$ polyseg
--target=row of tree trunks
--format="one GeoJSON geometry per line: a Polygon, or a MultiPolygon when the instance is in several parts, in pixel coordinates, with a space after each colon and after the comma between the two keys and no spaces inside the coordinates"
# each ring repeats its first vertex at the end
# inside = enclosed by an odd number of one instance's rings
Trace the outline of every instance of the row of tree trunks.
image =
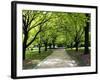
{"type": "MultiPolygon", "coordinates": [[[[48,47],[47,49],[48,45],[51,50],[51,48],[52,44],[54,49],[55,47],[55,42],[51,43],[53,44],[49,43],[49,45],[46,40],[44,43],[44,47],[45,47],[44,51],[47,51],[48,47]]],[[[38,47],[39,53],[41,53],[41,44],[39,42],[38,47]]]]}
{"type": "MultiPolygon", "coordinates": [[[[48,47],[47,49],[48,45],[51,50],[52,43],[51,45],[50,43],[49,46],[46,41],[44,44],[45,49],[43,50],[47,51],[48,47]]],[[[39,52],[40,54],[41,52],[41,44],[38,44],[39,52]]],[[[53,48],[55,48],[55,43],[53,43],[53,48]]]]}

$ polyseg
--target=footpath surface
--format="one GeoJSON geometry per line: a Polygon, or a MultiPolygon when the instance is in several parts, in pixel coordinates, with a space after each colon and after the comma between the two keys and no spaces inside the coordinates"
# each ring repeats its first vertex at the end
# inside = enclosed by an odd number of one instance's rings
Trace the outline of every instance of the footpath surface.
{"type": "Polygon", "coordinates": [[[40,68],[38,69],[43,68],[55,68],[68,67],[74,67],[78,66],[77,62],[74,61],[76,60],[72,60],[69,55],[67,55],[66,51],[63,49],[54,49],[53,53],[49,56],[47,57],[42,61],[35,67],[36,69],[40,68]]]}

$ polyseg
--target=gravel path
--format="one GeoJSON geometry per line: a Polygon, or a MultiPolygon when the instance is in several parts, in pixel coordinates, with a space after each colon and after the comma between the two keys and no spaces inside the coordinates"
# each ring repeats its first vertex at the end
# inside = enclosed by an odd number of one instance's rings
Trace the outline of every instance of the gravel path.
{"type": "Polygon", "coordinates": [[[65,67],[74,67],[79,65],[75,62],[75,61],[71,59],[69,55],[67,55],[66,51],[63,49],[54,49],[53,53],[42,61],[35,67],[36,69],[41,68],[52,68],[65,67]]]}

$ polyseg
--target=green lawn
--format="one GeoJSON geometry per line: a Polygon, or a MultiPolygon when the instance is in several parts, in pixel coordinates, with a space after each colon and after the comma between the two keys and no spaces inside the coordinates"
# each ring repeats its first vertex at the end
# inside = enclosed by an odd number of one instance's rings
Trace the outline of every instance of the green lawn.
{"type": "MultiPolygon", "coordinates": [[[[77,50],[76,52],[74,47],[73,49],[68,48],[67,50],[66,48],[67,53],[71,58],[77,62],[79,66],[85,66],[89,63],[87,62],[85,64],[85,59],[84,61],[82,57],[84,56],[83,52],[84,54],[84,48],[79,48],[78,52],[77,50]]],[[[89,56],[91,55],[89,54],[88,54],[89,56]]],[[[91,64],[89,64],[89,65],[90,65],[91,64]]]]}
{"type": "Polygon", "coordinates": [[[51,54],[53,51],[48,49],[48,51],[41,51],[41,53],[38,53],[38,51],[29,52],[27,51],[26,55],[26,59],[24,61],[23,65],[23,69],[32,69],[33,68],[41,61],[51,54]]]}
{"type": "Polygon", "coordinates": [[[26,55],[26,59],[30,59],[34,60],[35,59],[42,60],[46,57],[50,55],[52,52],[52,50],[47,50],[49,51],[41,51],[41,53],[38,53],[38,51],[34,51],[30,53],[27,53],[26,55]]]}

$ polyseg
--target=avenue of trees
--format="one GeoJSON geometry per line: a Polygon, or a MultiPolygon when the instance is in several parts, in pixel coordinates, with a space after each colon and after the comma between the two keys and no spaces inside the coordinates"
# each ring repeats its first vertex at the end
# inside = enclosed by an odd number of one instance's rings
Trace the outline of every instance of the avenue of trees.
{"type": "Polygon", "coordinates": [[[58,47],[73,48],[75,48],[77,52],[79,48],[80,47],[84,47],[84,54],[88,54],[89,53],[90,39],[90,29],[89,31],[90,23],[90,14],[82,13],[74,13],[62,12],[58,12],[42,11],[25,10],[22,11],[23,31],[23,60],[25,60],[25,58],[26,50],[33,49],[36,47],[38,48],[39,53],[41,53],[41,48],[44,47],[44,50],[47,51],[49,47],[49,49],[58,47]]]}

